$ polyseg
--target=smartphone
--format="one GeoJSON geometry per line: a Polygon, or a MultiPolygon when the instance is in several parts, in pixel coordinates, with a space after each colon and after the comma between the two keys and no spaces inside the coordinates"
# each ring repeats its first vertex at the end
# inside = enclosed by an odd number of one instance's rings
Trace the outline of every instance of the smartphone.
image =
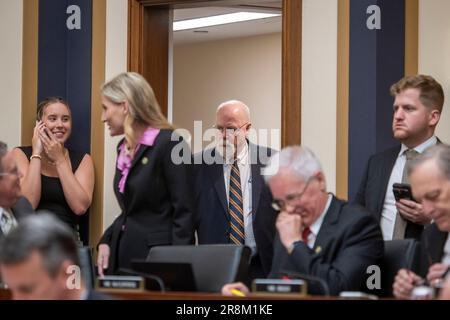
{"type": "Polygon", "coordinates": [[[411,187],[409,184],[401,183],[394,183],[393,186],[393,191],[396,201],[398,201],[401,199],[405,199],[415,201],[412,195],[411,187]]]}

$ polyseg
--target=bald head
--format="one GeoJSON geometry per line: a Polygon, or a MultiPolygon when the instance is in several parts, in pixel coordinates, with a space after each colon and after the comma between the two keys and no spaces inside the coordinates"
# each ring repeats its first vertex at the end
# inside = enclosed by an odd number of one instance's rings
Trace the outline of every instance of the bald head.
{"type": "Polygon", "coordinates": [[[237,153],[245,146],[248,132],[251,126],[249,109],[243,102],[235,100],[232,100],[221,103],[217,109],[216,116],[216,127],[219,131],[221,136],[220,141],[222,141],[222,146],[233,145],[234,149],[227,151],[226,153],[232,154],[236,157],[237,153]]]}
{"type": "Polygon", "coordinates": [[[240,101],[236,100],[230,100],[222,103],[218,106],[217,111],[217,115],[222,114],[229,116],[227,117],[232,117],[239,121],[243,121],[243,123],[250,122],[250,111],[247,105],[240,101]]]}

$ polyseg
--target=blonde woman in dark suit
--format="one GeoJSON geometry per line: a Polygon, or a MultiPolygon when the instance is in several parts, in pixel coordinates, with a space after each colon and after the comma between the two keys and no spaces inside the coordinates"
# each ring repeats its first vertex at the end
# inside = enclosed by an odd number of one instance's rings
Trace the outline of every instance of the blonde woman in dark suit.
{"type": "Polygon", "coordinates": [[[111,136],[124,135],[117,148],[118,155],[114,180],[114,191],[122,211],[102,237],[98,249],[98,270],[100,275],[117,273],[121,268],[128,268],[132,259],[145,259],[151,247],[158,245],[180,245],[193,243],[192,203],[189,164],[177,164],[172,157],[172,150],[179,143],[185,143],[174,132],[172,127],[162,113],[152,89],[146,80],[137,73],[130,72],[120,74],[101,87],[103,109],[102,120],[109,128],[111,136]]]}

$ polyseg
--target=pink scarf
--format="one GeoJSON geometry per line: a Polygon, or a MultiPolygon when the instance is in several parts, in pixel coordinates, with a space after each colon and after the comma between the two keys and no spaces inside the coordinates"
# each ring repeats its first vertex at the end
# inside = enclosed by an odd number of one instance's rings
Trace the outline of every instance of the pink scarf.
{"type": "MultiPolygon", "coordinates": [[[[119,147],[119,154],[117,162],[117,167],[121,172],[122,177],[121,178],[118,185],[120,193],[124,193],[125,185],[128,174],[131,167],[132,162],[133,158],[131,157],[129,153],[126,149],[126,142],[125,139],[119,147]]],[[[153,146],[154,142],[160,131],[160,129],[152,128],[153,127],[148,127],[141,137],[138,143],[135,148],[134,155],[136,154],[139,149],[140,145],[153,146]]]]}

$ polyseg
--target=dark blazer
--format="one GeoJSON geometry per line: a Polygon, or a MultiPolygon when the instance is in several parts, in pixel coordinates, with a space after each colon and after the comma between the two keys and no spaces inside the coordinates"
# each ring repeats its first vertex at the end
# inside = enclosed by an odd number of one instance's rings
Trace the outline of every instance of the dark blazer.
{"type": "MultiPolygon", "coordinates": [[[[361,181],[360,186],[354,200],[355,203],[365,207],[375,215],[376,219],[380,222],[387,189],[391,173],[396,161],[401,148],[400,146],[397,146],[376,154],[370,157],[361,181]]],[[[406,238],[414,238],[419,240],[423,229],[423,225],[416,224],[408,220],[405,235],[406,238]]]]}
{"type": "MultiPolygon", "coordinates": [[[[145,259],[151,247],[158,245],[185,245],[193,243],[193,231],[191,181],[190,167],[189,163],[191,155],[189,147],[179,136],[175,136],[177,141],[171,141],[172,130],[162,129],[156,139],[153,146],[141,145],[133,159],[126,182],[124,193],[119,193],[118,184],[122,173],[116,168],[113,188],[122,212],[105,232],[101,239],[99,244],[109,244],[111,252],[107,274],[115,273],[121,268],[130,268],[131,259],[145,259]],[[175,154],[187,157],[187,163],[175,164],[171,157],[173,149],[175,154]]],[[[118,144],[118,151],[121,144],[123,140],[118,144]]]]}
{"type": "MultiPolygon", "coordinates": [[[[226,190],[224,179],[222,159],[216,154],[215,149],[208,149],[194,156],[195,202],[197,211],[196,220],[196,227],[199,244],[224,244],[229,243],[229,218],[226,190]]],[[[272,196],[261,174],[261,170],[266,163],[266,159],[272,154],[272,150],[249,143],[249,156],[251,160],[252,202],[253,230],[257,248],[259,262],[263,272],[263,277],[269,273],[273,254],[273,242],[275,231],[276,212],[271,208],[272,196]]]]}
{"type": "MultiPolygon", "coordinates": [[[[32,206],[28,200],[28,199],[22,196],[21,195],[13,207],[11,209],[12,212],[17,221],[20,222],[20,220],[34,213],[32,206]]],[[[2,231],[0,227],[0,239],[4,237],[3,231],[2,231]]]]}
{"type": "MultiPolygon", "coordinates": [[[[277,235],[274,246],[275,250],[272,269],[270,277],[277,278],[283,274],[301,274],[319,278],[326,282],[330,290],[330,295],[336,295],[343,291],[367,291],[366,282],[369,275],[366,268],[371,265],[380,265],[384,251],[384,244],[380,228],[373,216],[363,207],[356,205],[350,205],[345,202],[333,197],[329,208],[326,213],[312,250],[303,242],[297,243],[290,256],[277,235]]],[[[315,283],[309,281],[309,294],[323,294],[323,289],[315,283]]]]}
{"type": "Polygon", "coordinates": [[[436,223],[432,223],[424,229],[420,241],[420,263],[419,274],[425,278],[428,272],[430,266],[435,263],[440,263],[442,259],[444,252],[444,247],[449,233],[447,232],[440,231],[437,226],[436,223]]]}

